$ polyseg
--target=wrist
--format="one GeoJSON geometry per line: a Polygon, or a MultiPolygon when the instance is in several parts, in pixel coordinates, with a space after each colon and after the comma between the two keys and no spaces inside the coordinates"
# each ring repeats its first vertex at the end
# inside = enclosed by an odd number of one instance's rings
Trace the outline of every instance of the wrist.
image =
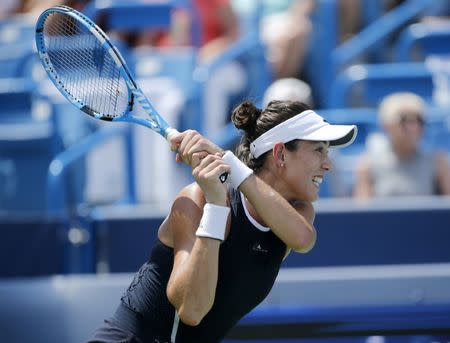
{"type": "Polygon", "coordinates": [[[196,232],[196,236],[200,237],[204,237],[218,240],[222,241],[225,239],[226,223],[227,225],[228,216],[230,212],[230,208],[226,206],[221,206],[209,203],[207,203],[203,209],[203,214],[198,228],[196,232]]]}
{"type": "Polygon", "coordinates": [[[228,207],[228,204],[227,199],[226,199],[222,201],[216,200],[212,200],[206,199],[207,204],[209,204],[222,207],[228,207]]]}
{"type": "Polygon", "coordinates": [[[227,180],[232,187],[236,189],[240,186],[242,182],[246,179],[252,174],[253,174],[253,170],[247,166],[234,155],[231,151],[227,151],[222,158],[231,168],[231,172],[227,180]]]}
{"type": "Polygon", "coordinates": [[[228,207],[228,200],[227,191],[228,190],[225,189],[218,191],[205,191],[204,194],[206,202],[206,204],[209,204],[224,207],[228,207]]]}

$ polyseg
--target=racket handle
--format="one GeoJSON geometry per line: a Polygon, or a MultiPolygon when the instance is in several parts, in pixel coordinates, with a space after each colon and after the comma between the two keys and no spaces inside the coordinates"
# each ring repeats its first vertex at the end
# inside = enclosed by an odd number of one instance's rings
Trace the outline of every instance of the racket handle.
{"type": "Polygon", "coordinates": [[[173,128],[167,128],[165,132],[165,137],[168,142],[171,143],[171,139],[176,135],[179,134],[179,131],[173,128]]]}

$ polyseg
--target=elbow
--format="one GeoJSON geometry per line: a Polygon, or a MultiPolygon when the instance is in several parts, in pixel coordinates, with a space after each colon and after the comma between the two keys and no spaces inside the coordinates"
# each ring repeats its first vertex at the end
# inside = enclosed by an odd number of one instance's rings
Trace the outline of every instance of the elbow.
{"type": "Polygon", "coordinates": [[[304,231],[302,234],[298,235],[297,239],[292,246],[288,247],[295,251],[301,253],[306,253],[310,251],[314,246],[316,241],[316,231],[313,226],[312,228],[305,233],[304,231]]]}
{"type": "Polygon", "coordinates": [[[185,324],[189,326],[195,326],[199,325],[202,320],[210,310],[212,306],[201,306],[201,304],[195,303],[188,303],[185,301],[176,301],[175,295],[168,288],[167,292],[168,300],[175,308],[181,321],[185,324]]]}

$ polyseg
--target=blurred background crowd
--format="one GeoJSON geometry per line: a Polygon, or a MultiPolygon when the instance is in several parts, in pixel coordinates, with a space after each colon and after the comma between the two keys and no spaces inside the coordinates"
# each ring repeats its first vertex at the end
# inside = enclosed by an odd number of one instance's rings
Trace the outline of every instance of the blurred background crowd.
{"type": "MultiPolygon", "coordinates": [[[[72,0],[61,3],[85,12],[112,36],[149,98],[172,125],[182,130],[188,128],[196,129],[226,148],[236,145],[238,133],[228,124],[231,108],[244,99],[251,99],[263,108],[272,99],[299,100],[309,104],[330,121],[356,123],[359,127],[358,141],[347,151],[333,153],[334,173],[322,187],[321,197],[353,197],[450,194],[450,180],[448,154],[450,150],[449,113],[450,100],[448,42],[450,4],[446,1],[372,1],[356,0],[318,1],[312,0],[254,1],[123,1],[101,2],[72,0]]],[[[33,40],[35,19],[44,9],[62,2],[54,1],[10,1],[1,2],[1,56],[2,110],[1,127],[7,134],[1,137],[0,174],[0,211],[20,211],[73,210],[81,203],[88,206],[123,201],[167,205],[181,186],[190,180],[189,171],[175,165],[163,142],[141,128],[133,128],[127,139],[111,137],[100,142],[94,139],[103,126],[81,116],[57,95],[36,58],[33,40]],[[64,161],[59,174],[47,175],[50,163],[60,155],[77,155],[64,161]],[[87,149],[80,149],[82,139],[94,138],[87,149]]]]}
{"type": "MultiPolygon", "coordinates": [[[[189,168],[179,164],[163,139],[144,128],[123,124],[100,123],[81,113],[60,96],[48,79],[37,57],[34,40],[36,19],[43,10],[53,5],[63,4],[84,12],[112,37],[146,94],[169,123],[180,130],[196,129],[224,148],[233,149],[239,139],[239,132],[228,122],[232,108],[244,99],[250,99],[262,108],[271,100],[297,100],[307,103],[330,122],[358,125],[359,135],[350,148],[331,152],[334,170],[322,184],[317,205],[319,223],[322,208],[324,225],[334,223],[333,213],[341,211],[344,230],[353,224],[359,231],[361,248],[346,255],[336,251],[337,259],[318,253],[305,262],[287,261],[287,267],[310,266],[440,263],[450,262],[450,162],[450,0],[123,0],[99,1],[1,0],[0,8],[0,232],[4,238],[0,250],[0,278],[40,276],[77,273],[133,272],[147,252],[144,240],[150,240],[175,194],[192,179],[189,168]],[[137,227],[132,233],[142,244],[137,258],[126,247],[130,226],[137,227]],[[372,244],[392,239],[392,252],[375,249],[372,244]],[[368,217],[360,220],[352,212],[362,206],[368,217]],[[383,238],[368,231],[376,227],[378,219],[383,238]],[[394,218],[390,210],[399,204],[401,213],[394,218]]],[[[324,232],[324,241],[343,240],[344,234],[327,236],[324,232]]],[[[407,342],[431,342],[432,338],[416,336],[407,342]]],[[[371,342],[384,342],[382,337],[370,336],[371,342]]]]}

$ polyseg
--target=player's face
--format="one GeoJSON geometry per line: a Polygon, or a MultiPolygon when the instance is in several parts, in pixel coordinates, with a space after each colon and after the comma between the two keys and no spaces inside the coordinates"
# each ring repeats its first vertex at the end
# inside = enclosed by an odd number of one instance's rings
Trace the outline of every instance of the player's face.
{"type": "Polygon", "coordinates": [[[297,150],[293,151],[285,151],[285,182],[287,193],[287,199],[295,199],[307,201],[313,201],[317,199],[321,183],[326,172],[332,170],[332,165],[328,155],[329,142],[324,142],[300,141],[297,150]]]}

